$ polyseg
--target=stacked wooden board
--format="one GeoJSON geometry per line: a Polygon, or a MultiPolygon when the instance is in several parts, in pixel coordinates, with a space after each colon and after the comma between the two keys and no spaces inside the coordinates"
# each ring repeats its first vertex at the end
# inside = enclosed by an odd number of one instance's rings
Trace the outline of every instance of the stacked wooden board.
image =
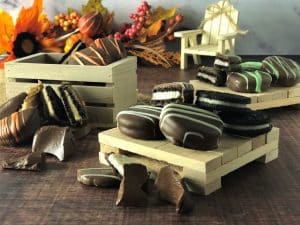
{"type": "Polygon", "coordinates": [[[106,163],[106,155],[110,153],[117,153],[126,154],[140,162],[146,164],[147,167],[156,172],[164,165],[171,165],[184,177],[188,180],[191,185],[191,190],[196,193],[208,195],[221,187],[221,177],[239,168],[252,161],[257,160],[264,163],[270,162],[278,157],[279,137],[279,128],[273,128],[270,132],[251,139],[244,139],[236,137],[224,136],[221,139],[219,148],[213,151],[198,151],[176,146],[166,140],[158,141],[149,141],[134,139],[120,133],[117,127],[103,132],[99,133],[100,152],[99,157],[101,163],[106,163]]]}
{"type": "Polygon", "coordinates": [[[114,127],[116,122],[115,117],[118,112],[127,108],[132,105],[136,104],[137,100],[137,76],[136,72],[137,66],[137,61],[136,57],[130,57],[130,56],[106,66],[92,66],[70,65],[57,64],[63,55],[54,53],[50,54],[40,53],[6,63],[5,66],[5,75],[7,79],[6,88],[6,97],[10,98],[34,85],[40,80],[46,85],[49,84],[56,88],[63,82],[70,83],[79,93],[85,102],[89,117],[89,122],[92,127],[114,127]]]}
{"type": "Polygon", "coordinates": [[[248,93],[243,93],[235,92],[226,87],[219,87],[197,80],[191,80],[190,83],[194,86],[195,90],[206,90],[234,94],[251,98],[251,103],[247,106],[254,110],[259,110],[279,107],[291,105],[300,104],[300,83],[292,87],[287,88],[281,87],[271,87],[268,91],[261,93],[256,93],[252,94],[248,93]]]}

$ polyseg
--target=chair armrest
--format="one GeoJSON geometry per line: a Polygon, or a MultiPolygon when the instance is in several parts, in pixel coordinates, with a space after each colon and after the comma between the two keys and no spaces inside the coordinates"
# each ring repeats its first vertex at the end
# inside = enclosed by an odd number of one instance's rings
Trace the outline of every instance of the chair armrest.
{"type": "Polygon", "coordinates": [[[223,41],[221,40],[227,40],[235,38],[239,35],[246,35],[248,32],[248,30],[244,31],[238,31],[231,33],[222,35],[218,35],[220,36],[216,39],[223,41]]]}
{"type": "Polygon", "coordinates": [[[202,34],[203,32],[203,30],[201,29],[196,29],[198,30],[193,30],[179,31],[174,33],[174,36],[177,37],[181,38],[182,37],[194,36],[195,35],[202,34]]]}

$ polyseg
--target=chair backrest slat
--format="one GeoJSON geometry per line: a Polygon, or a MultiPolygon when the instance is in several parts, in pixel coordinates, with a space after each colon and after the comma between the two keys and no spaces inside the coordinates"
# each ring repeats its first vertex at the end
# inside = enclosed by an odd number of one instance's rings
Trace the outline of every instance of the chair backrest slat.
{"type": "MultiPolygon", "coordinates": [[[[238,21],[238,11],[227,1],[222,0],[217,3],[220,7],[225,7],[229,9],[227,13],[232,19],[233,25],[230,21],[227,16],[223,13],[216,17],[211,20],[210,20],[205,23],[203,28],[204,32],[202,36],[201,44],[204,44],[217,45],[219,35],[222,35],[230,33],[236,31],[236,25],[238,21]]],[[[212,10],[212,12],[206,9],[205,15],[205,19],[210,18],[211,18],[213,14],[217,12],[218,10],[215,6],[212,10]]],[[[226,46],[226,48],[228,47],[230,46],[226,46]]]]}

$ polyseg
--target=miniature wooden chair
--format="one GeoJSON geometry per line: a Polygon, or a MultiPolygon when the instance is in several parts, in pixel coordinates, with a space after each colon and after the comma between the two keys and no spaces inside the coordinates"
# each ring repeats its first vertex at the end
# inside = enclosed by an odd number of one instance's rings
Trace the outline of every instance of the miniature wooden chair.
{"type": "Polygon", "coordinates": [[[181,38],[181,63],[180,68],[183,69],[187,68],[188,61],[187,60],[187,55],[189,54],[193,55],[193,59],[195,64],[201,64],[200,55],[211,56],[216,56],[217,53],[228,54],[234,54],[235,37],[239,34],[245,35],[247,31],[240,31],[237,25],[238,17],[239,12],[233,7],[229,0],[220,0],[217,4],[213,4],[208,7],[205,12],[205,17],[201,24],[199,27],[204,29],[190,30],[178,32],[175,32],[175,37],[181,38]],[[201,44],[199,45],[197,40],[198,34],[202,34],[201,44]]]}

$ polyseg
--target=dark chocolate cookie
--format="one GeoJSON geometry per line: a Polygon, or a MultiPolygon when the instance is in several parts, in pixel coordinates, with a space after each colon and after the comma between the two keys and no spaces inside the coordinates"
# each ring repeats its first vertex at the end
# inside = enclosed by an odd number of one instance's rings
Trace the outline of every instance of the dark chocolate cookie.
{"type": "Polygon", "coordinates": [[[287,87],[292,86],[298,83],[300,78],[300,66],[294,61],[290,59],[284,57],[276,56],[272,56],[265,58],[263,61],[262,70],[272,75],[273,80],[273,84],[279,86],[285,86],[287,87]]]}
{"type": "Polygon", "coordinates": [[[61,85],[58,89],[59,90],[63,105],[65,109],[68,119],[69,122],[72,127],[82,127],[86,125],[87,123],[88,117],[84,102],[81,99],[77,91],[70,85],[69,85],[63,84],[65,85],[61,85]]]}
{"type": "Polygon", "coordinates": [[[197,78],[204,81],[212,84],[216,86],[224,86],[226,82],[227,77],[227,73],[225,71],[212,67],[210,67],[202,66],[198,68],[197,78]]]}
{"type": "Polygon", "coordinates": [[[148,140],[152,140],[163,139],[163,136],[161,132],[159,127],[159,123],[161,108],[152,106],[142,105],[138,105],[129,108],[128,110],[122,111],[117,115],[117,122],[119,130],[126,135],[134,138],[148,140]]]}
{"type": "Polygon", "coordinates": [[[223,112],[219,114],[224,123],[224,133],[226,133],[237,136],[248,137],[253,137],[269,132],[272,128],[272,126],[270,122],[270,117],[265,113],[261,111],[247,111],[249,112],[237,113],[227,112],[223,112]]]}
{"type": "Polygon", "coordinates": [[[164,107],[161,114],[160,128],[165,137],[169,140],[176,145],[198,150],[211,150],[217,148],[219,143],[219,140],[222,134],[223,123],[219,117],[215,114],[206,110],[205,110],[190,106],[175,104],[169,104],[164,107]]]}
{"type": "Polygon", "coordinates": [[[0,119],[1,119],[8,116],[14,112],[18,111],[21,107],[23,102],[27,95],[25,92],[23,92],[10,99],[4,103],[0,106],[0,119]]]}
{"type": "Polygon", "coordinates": [[[250,104],[251,101],[250,98],[238,95],[225,93],[210,91],[200,91],[202,90],[196,92],[196,100],[195,104],[199,107],[210,111],[217,111],[215,112],[222,111],[248,111],[247,104],[250,104]]]}
{"type": "Polygon", "coordinates": [[[40,95],[43,108],[43,112],[45,119],[51,123],[62,124],[66,124],[68,119],[62,102],[58,95],[56,93],[54,89],[50,86],[47,86],[42,89],[41,95],[40,95]]]}
{"type": "Polygon", "coordinates": [[[270,86],[272,81],[272,78],[270,74],[260,71],[257,70],[253,72],[248,71],[241,73],[235,72],[229,73],[226,84],[228,88],[229,88],[234,91],[238,92],[249,93],[260,93],[267,90],[270,86]]]}
{"type": "Polygon", "coordinates": [[[154,87],[153,89],[152,96],[152,103],[158,106],[162,106],[172,102],[177,103],[181,103],[192,104],[194,99],[194,90],[193,85],[190,84],[185,82],[175,82],[171,83],[168,83],[160,84],[154,87]]]}

